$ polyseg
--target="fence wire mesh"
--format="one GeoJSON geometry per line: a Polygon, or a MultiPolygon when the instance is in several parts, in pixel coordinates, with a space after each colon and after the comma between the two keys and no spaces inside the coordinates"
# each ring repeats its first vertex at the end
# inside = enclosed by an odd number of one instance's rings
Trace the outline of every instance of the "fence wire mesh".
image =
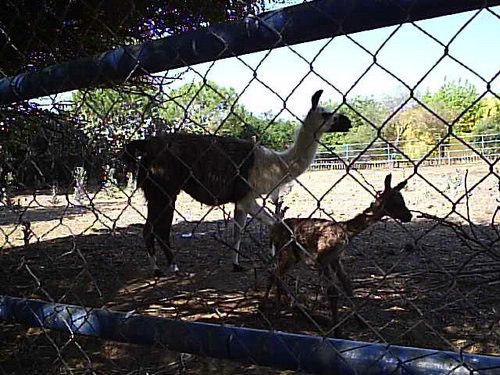
{"type": "MultiPolygon", "coordinates": [[[[485,4],[477,10],[432,20],[412,21],[411,7],[395,26],[356,34],[351,34],[155,73],[144,71],[117,85],[72,91],[0,107],[0,294],[176,319],[305,334],[477,354],[500,355],[500,132],[499,59],[500,7],[485,4]],[[300,246],[280,249],[271,258],[269,226],[249,215],[238,251],[243,272],[233,272],[234,200],[244,209],[253,193],[269,217],[283,214],[285,218],[320,218],[350,238],[338,239],[324,228],[313,234],[297,231],[291,236],[300,246]],[[199,138],[190,138],[179,146],[169,137],[162,145],[148,144],[139,163],[153,163],[146,176],[155,197],[147,202],[135,179],[142,167],[128,168],[122,159],[124,146],[135,140],[170,136],[174,133],[235,137],[245,141],[236,144],[203,146],[199,138]],[[280,166],[288,164],[262,152],[262,147],[283,151],[297,144],[296,162],[304,159],[310,142],[319,144],[317,156],[298,177],[295,169],[286,172],[295,178],[281,187],[279,200],[273,202],[273,187],[261,187],[280,166]],[[410,223],[375,214],[387,174],[392,173],[392,186],[408,181],[401,193],[413,216],[410,223]],[[315,112],[313,94],[322,88],[321,108],[348,116],[352,127],[347,133],[295,132],[315,122],[305,115],[315,112]],[[154,269],[142,235],[149,214],[156,243],[168,242],[168,207],[174,210],[169,242],[180,272],[173,271],[164,252],[156,251],[158,269],[154,269]],[[235,186],[241,175],[255,191],[234,192],[237,198],[220,205],[199,203],[203,194],[216,203],[225,188],[235,186]],[[322,267],[331,265],[338,276],[337,255],[353,287],[352,294],[340,287],[322,267]],[[276,280],[284,297],[278,301],[275,288],[265,300],[268,281],[277,277],[278,264],[293,259],[298,263],[276,280]],[[338,320],[332,323],[331,282],[339,297],[338,320]],[[325,264],[321,255],[311,264],[299,260],[324,249],[332,258],[325,264]],[[350,227],[347,223],[358,214],[370,225],[350,227]]],[[[242,17],[253,11],[298,3],[294,1],[186,2],[87,2],[7,3],[0,16],[0,78],[94,54],[116,46],[159,38],[242,17]]],[[[243,364],[148,347],[125,344],[1,322],[0,369],[2,373],[279,373],[276,369],[262,367],[251,357],[243,364]]],[[[337,31],[351,21],[348,17],[331,20],[337,31]]],[[[323,113],[321,125],[336,118],[323,113]]]]}

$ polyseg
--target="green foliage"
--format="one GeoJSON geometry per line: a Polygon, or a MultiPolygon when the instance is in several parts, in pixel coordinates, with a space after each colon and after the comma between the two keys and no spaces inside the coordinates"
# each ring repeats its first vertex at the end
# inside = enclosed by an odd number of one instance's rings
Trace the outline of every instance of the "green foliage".
{"type": "MultiPolygon", "coordinates": [[[[300,125],[295,121],[276,119],[269,113],[264,115],[264,119],[250,115],[246,119],[246,123],[250,125],[246,128],[251,130],[256,139],[262,144],[268,147],[270,147],[276,150],[285,150],[293,141],[295,132],[300,125]]],[[[243,134],[242,138],[250,139],[243,134]]]]}
{"type": "Polygon", "coordinates": [[[388,129],[395,127],[399,130],[399,134],[403,134],[405,139],[415,139],[430,143],[443,136],[447,131],[447,125],[418,103],[407,108],[396,115],[391,122],[391,125],[388,129]]]}
{"type": "Polygon", "coordinates": [[[481,111],[481,102],[476,103],[479,97],[479,94],[475,86],[467,81],[463,83],[459,80],[455,81],[445,82],[438,91],[432,94],[428,91],[423,98],[423,102],[438,115],[448,123],[457,122],[453,125],[454,133],[459,134],[470,133],[474,127],[475,123],[479,120],[481,111]]]}
{"type": "Polygon", "coordinates": [[[251,117],[243,106],[238,103],[238,95],[233,88],[226,88],[218,86],[216,83],[208,81],[189,84],[180,87],[180,88],[172,90],[168,93],[170,100],[166,101],[159,109],[159,114],[166,122],[170,124],[171,130],[203,134],[214,134],[226,136],[237,136],[243,133],[245,129],[245,120],[251,117]]]}
{"type": "Polygon", "coordinates": [[[476,135],[489,134],[499,134],[500,132],[500,118],[491,117],[487,117],[482,119],[478,121],[474,128],[472,129],[472,133],[476,135]]]}
{"type": "Polygon", "coordinates": [[[151,84],[141,87],[119,87],[115,89],[97,89],[83,92],[79,90],[73,94],[73,106],[71,110],[78,116],[81,127],[89,142],[88,146],[93,148],[99,153],[117,153],[129,139],[141,137],[154,122],[158,107],[158,103],[162,99],[153,93],[151,84]]]}
{"type": "MultiPolygon", "coordinates": [[[[348,116],[351,120],[353,128],[344,136],[337,135],[336,140],[341,143],[367,143],[372,141],[377,136],[377,132],[390,112],[385,103],[372,97],[357,96],[347,102],[348,103],[341,106],[339,110],[348,116]]],[[[326,138],[327,142],[330,138],[326,138]]]]}
{"type": "Polygon", "coordinates": [[[482,100],[482,114],[481,118],[475,125],[472,130],[472,133],[476,135],[487,134],[496,134],[500,133],[500,99],[493,97],[491,98],[487,98],[482,100]]]}

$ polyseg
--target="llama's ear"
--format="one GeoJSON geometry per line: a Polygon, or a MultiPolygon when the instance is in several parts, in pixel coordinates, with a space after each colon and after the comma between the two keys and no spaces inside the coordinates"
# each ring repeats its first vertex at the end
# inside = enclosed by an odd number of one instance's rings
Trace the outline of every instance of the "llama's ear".
{"type": "Polygon", "coordinates": [[[407,184],[407,180],[400,182],[394,189],[399,191],[403,189],[406,185],[407,184]]]}
{"type": "Polygon", "coordinates": [[[319,100],[323,92],[323,90],[319,90],[315,92],[312,97],[311,100],[312,107],[311,107],[314,111],[317,107],[319,102],[319,100]]]}
{"type": "Polygon", "coordinates": [[[384,185],[384,189],[385,191],[389,191],[391,188],[391,182],[392,176],[393,175],[389,174],[385,177],[384,185]]]}

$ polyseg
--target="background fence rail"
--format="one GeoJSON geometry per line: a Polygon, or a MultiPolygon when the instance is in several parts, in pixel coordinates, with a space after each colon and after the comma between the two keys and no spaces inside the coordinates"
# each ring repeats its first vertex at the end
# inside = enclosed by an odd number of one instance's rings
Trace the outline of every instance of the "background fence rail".
{"type": "MultiPolygon", "coordinates": [[[[370,143],[342,144],[337,147],[334,154],[328,151],[319,151],[314,161],[310,166],[310,170],[325,170],[350,168],[365,169],[376,168],[409,167],[416,164],[423,165],[444,165],[467,164],[486,160],[493,164],[500,156],[500,134],[485,134],[481,135],[464,135],[460,137],[468,146],[456,142],[452,144],[439,144],[436,150],[429,155],[417,159],[406,156],[400,153],[389,143],[381,141],[370,143]]],[[[395,146],[401,150],[409,149],[419,140],[406,140],[395,146]]],[[[437,144],[438,140],[433,144],[437,144]]]]}

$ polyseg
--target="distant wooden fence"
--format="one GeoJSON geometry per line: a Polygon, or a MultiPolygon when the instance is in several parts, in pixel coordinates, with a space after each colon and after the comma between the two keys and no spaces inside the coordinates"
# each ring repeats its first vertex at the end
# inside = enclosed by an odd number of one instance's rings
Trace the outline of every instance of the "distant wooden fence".
{"type": "Polygon", "coordinates": [[[448,142],[439,143],[436,141],[435,145],[424,145],[427,150],[423,149],[421,141],[403,141],[398,144],[385,142],[346,144],[337,146],[333,152],[320,150],[310,167],[310,170],[324,170],[352,168],[365,169],[396,167],[406,167],[414,165],[449,165],[470,163],[485,160],[493,162],[500,157],[500,134],[488,134],[484,135],[467,135],[454,138],[448,142]],[[412,157],[417,152],[422,156],[412,157]]]}

